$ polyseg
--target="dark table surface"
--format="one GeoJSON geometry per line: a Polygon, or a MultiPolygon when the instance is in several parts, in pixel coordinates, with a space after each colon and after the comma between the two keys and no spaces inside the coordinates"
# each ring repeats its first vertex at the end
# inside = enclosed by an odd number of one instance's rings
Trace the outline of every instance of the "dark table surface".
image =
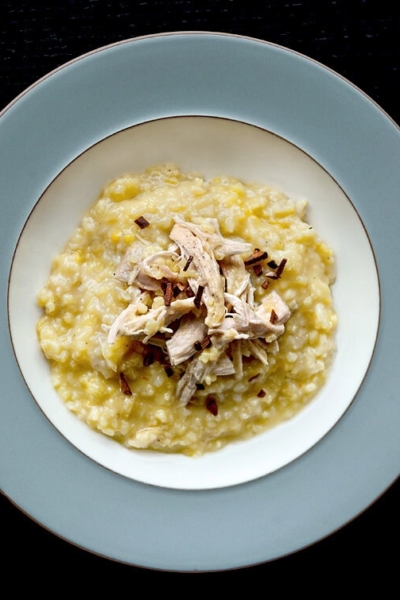
{"type": "MultiPolygon", "coordinates": [[[[259,3],[230,0],[162,0],[140,1],[66,0],[58,7],[47,1],[3,0],[0,6],[0,110],[36,80],[67,61],[98,47],[135,36],[168,31],[218,31],[249,36],[273,42],[300,52],[328,66],[362,89],[399,124],[400,120],[400,106],[398,93],[400,54],[399,50],[400,22],[400,3],[375,0],[275,0],[259,3]]],[[[266,564],[230,572],[202,574],[196,585],[225,581],[250,583],[258,574],[274,579],[283,575],[282,583],[288,584],[287,575],[302,570],[301,587],[314,588],[316,573],[323,576],[325,583],[335,581],[340,585],[348,579],[353,582],[396,581],[398,557],[400,482],[398,481],[361,515],[331,536],[295,554],[266,564]]],[[[171,583],[191,576],[187,574],[155,572],[116,563],[81,550],[54,536],[23,514],[6,498],[0,494],[0,516],[2,548],[5,552],[1,567],[3,584],[16,582],[12,567],[20,566],[18,579],[28,572],[31,590],[51,590],[51,584],[46,575],[50,571],[63,586],[82,576],[88,584],[101,573],[102,580],[111,582],[117,576],[124,584],[134,580],[136,590],[137,583],[171,583]]]]}

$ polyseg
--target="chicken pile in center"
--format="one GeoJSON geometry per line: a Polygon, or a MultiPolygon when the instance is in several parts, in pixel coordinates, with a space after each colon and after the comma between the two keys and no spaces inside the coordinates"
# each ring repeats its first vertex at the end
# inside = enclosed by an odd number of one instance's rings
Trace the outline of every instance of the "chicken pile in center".
{"type": "MultiPolygon", "coordinates": [[[[259,268],[268,257],[265,251],[253,250],[250,244],[240,240],[227,239],[222,236],[216,219],[205,219],[201,226],[176,218],[170,234],[171,243],[167,250],[149,253],[149,245],[137,240],[129,249],[121,261],[115,274],[119,280],[128,284],[131,302],[114,321],[108,333],[108,344],[114,344],[118,336],[129,336],[146,344],[157,344],[165,352],[172,367],[186,362],[186,370],[177,385],[177,399],[182,406],[189,402],[199,385],[203,385],[220,376],[234,375],[241,378],[243,351],[250,353],[264,364],[268,364],[267,345],[275,342],[284,331],[284,324],[290,316],[290,310],[276,291],[265,294],[260,303],[256,303],[254,297],[255,290],[250,277],[250,268],[259,268]]],[[[267,280],[280,278],[286,259],[279,265],[274,264],[265,275],[267,280]]]]}

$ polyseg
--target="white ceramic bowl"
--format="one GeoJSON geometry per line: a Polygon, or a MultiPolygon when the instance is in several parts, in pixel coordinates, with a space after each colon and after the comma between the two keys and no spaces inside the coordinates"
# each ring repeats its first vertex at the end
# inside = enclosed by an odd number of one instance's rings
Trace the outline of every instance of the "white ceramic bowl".
{"type": "Polygon", "coordinates": [[[14,257],[9,288],[9,319],[14,350],[25,381],[39,406],[58,431],[83,453],[106,468],[132,479],[159,486],[182,489],[209,489],[239,484],[273,472],[299,457],[318,442],[338,421],[355,397],[368,368],[374,348],[379,322],[379,284],[373,252],[364,227],[349,198],[329,174],[300,148],[265,130],[229,119],[189,116],[156,120],[129,128],[111,136],[89,148],[66,167],[53,181],[38,201],[23,229],[14,257]],[[334,249],[337,263],[337,280],[332,289],[339,322],[337,333],[337,353],[327,382],[314,400],[292,419],[247,441],[235,442],[219,451],[196,458],[129,449],[94,431],[68,411],[50,383],[48,364],[40,349],[35,331],[40,312],[36,304],[37,291],[47,282],[52,257],[61,250],[84,213],[95,200],[106,182],[126,172],[140,171],[148,166],[168,161],[176,162],[183,171],[196,170],[208,177],[225,174],[256,182],[264,182],[280,189],[295,199],[306,197],[309,201],[308,219],[322,238],[334,249]]]}

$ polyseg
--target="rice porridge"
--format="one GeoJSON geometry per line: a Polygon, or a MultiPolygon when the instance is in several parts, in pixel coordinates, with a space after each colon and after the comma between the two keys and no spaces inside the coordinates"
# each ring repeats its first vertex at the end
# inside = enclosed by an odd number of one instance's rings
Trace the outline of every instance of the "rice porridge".
{"type": "Polygon", "coordinates": [[[234,440],[249,438],[295,415],[324,385],[335,350],[336,319],[330,287],[334,280],[334,253],[305,220],[307,201],[293,201],[283,193],[260,184],[250,184],[231,177],[218,177],[206,182],[198,173],[185,175],[174,165],[166,164],[147,169],[144,173],[124,175],[108,184],[72,236],[61,254],[54,258],[48,284],[39,292],[38,301],[44,312],[37,325],[40,346],[49,362],[53,385],[68,408],[91,427],[132,449],[144,448],[164,452],[179,452],[193,456],[216,450],[234,440]]]}

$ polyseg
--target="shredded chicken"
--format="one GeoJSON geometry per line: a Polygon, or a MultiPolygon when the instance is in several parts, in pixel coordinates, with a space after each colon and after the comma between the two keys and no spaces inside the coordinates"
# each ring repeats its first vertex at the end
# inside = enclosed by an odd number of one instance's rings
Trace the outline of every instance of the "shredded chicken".
{"type": "Polygon", "coordinates": [[[222,272],[226,280],[226,292],[235,295],[240,298],[248,289],[252,285],[250,279],[250,273],[245,267],[243,259],[239,256],[235,255],[236,256],[231,256],[222,260],[220,264],[222,272]]]}
{"type": "Polygon", "coordinates": [[[255,290],[249,273],[256,256],[258,263],[267,260],[267,252],[256,249],[252,251],[251,245],[243,241],[224,238],[221,234],[216,219],[204,219],[202,226],[176,219],[170,235],[172,243],[167,250],[159,250],[142,241],[133,243],[118,266],[115,275],[120,280],[127,283],[131,302],[109,328],[107,343],[113,345],[119,335],[130,336],[146,344],[153,338],[162,347],[171,366],[186,369],[177,384],[177,400],[181,406],[187,405],[197,390],[219,377],[234,375],[239,379],[243,373],[242,355],[251,356],[268,366],[268,351],[276,352],[277,339],[284,331],[286,322],[290,316],[289,308],[275,290],[265,295],[259,303],[255,302],[255,290]]]}
{"type": "Polygon", "coordinates": [[[215,362],[212,370],[212,374],[216,376],[224,376],[233,375],[235,372],[233,363],[225,353],[219,358],[217,362],[215,362]]]}
{"type": "Polygon", "coordinates": [[[144,336],[143,340],[146,344],[152,336],[159,331],[165,332],[169,324],[173,321],[180,318],[194,308],[194,300],[191,298],[183,300],[177,300],[173,302],[167,307],[163,304],[157,308],[149,310],[143,314],[138,313],[140,300],[134,304],[130,304],[117,318],[110,329],[107,340],[109,344],[114,344],[118,335],[137,336],[144,336]]]}
{"type": "Polygon", "coordinates": [[[218,219],[206,219],[205,226],[212,231],[209,231],[194,224],[177,219],[176,222],[182,224],[190,230],[193,234],[201,239],[203,243],[207,243],[214,253],[217,260],[221,260],[227,257],[248,252],[251,251],[251,244],[244,241],[224,238],[221,234],[219,228],[218,219]]]}
{"type": "Polygon", "coordinates": [[[200,356],[196,356],[189,365],[183,376],[179,381],[177,385],[177,397],[179,404],[183,406],[187,405],[196,391],[196,384],[201,383],[205,377],[205,376],[211,365],[202,361],[200,356]]]}
{"type": "Polygon", "coordinates": [[[118,266],[115,275],[120,281],[126,282],[130,285],[134,281],[140,268],[140,263],[142,258],[143,252],[145,246],[140,242],[135,242],[128,250],[118,266]]]}
{"type": "Polygon", "coordinates": [[[189,314],[184,316],[178,329],[166,344],[167,349],[171,365],[176,366],[192,357],[196,352],[195,343],[201,341],[205,337],[207,330],[204,320],[204,315],[198,318],[193,315],[189,314]]]}
{"type": "Polygon", "coordinates": [[[220,272],[218,263],[215,259],[211,248],[208,244],[200,235],[196,235],[193,231],[193,227],[189,227],[186,223],[176,223],[173,228],[170,234],[171,239],[177,243],[181,250],[181,254],[185,259],[185,263],[189,256],[194,256],[190,268],[191,271],[196,270],[196,277],[191,277],[189,280],[190,287],[196,292],[199,285],[205,286],[203,297],[203,301],[207,308],[207,314],[205,322],[208,327],[215,326],[221,323],[225,315],[224,294],[224,284],[220,272]]]}
{"type": "Polygon", "coordinates": [[[231,339],[233,334],[235,339],[262,338],[271,343],[284,332],[284,323],[290,315],[289,311],[287,307],[276,292],[272,292],[267,299],[254,310],[245,300],[231,294],[225,293],[225,298],[235,311],[228,314],[219,328],[210,328],[210,335],[218,336],[224,339],[231,339]],[[275,323],[271,323],[271,312],[276,308],[278,312],[278,319],[275,323]]]}
{"type": "Polygon", "coordinates": [[[176,252],[170,251],[162,251],[148,257],[143,260],[143,271],[146,275],[155,279],[160,280],[165,277],[173,281],[177,280],[177,273],[171,270],[167,263],[167,258],[172,262],[177,262],[180,260],[180,256],[176,252]]]}

